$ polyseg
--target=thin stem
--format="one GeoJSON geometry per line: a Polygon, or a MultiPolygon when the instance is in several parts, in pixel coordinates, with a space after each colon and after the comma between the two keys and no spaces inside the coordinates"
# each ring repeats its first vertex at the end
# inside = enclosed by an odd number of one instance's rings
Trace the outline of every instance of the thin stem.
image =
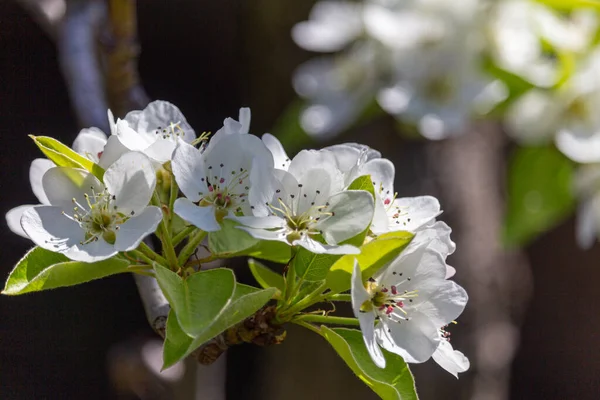
{"type": "Polygon", "coordinates": [[[196,227],[192,225],[185,228],[183,230],[173,237],[172,242],[173,246],[177,246],[178,245],[187,237],[191,234],[197,229],[196,227]]]}
{"type": "Polygon", "coordinates": [[[355,318],[341,317],[334,317],[318,315],[314,315],[304,314],[296,317],[291,321],[297,323],[297,321],[317,323],[336,325],[360,326],[359,320],[355,318]]]}
{"type": "Polygon", "coordinates": [[[171,217],[166,215],[165,214],[160,199],[156,190],[153,194],[152,203],[160,208],[163,213],[163,217],[159,226],[160,235],[158,235],[160,240],[161,240],[163,253],[166,257],[169,266],[171,270],[176,271],[179,267],[177,256],[173,245],[171,241],[171,236],[169,230],[169,225],[166,220],[171,217]]]}
{"type": "Polygon", "coordinates": [[[279,313],[280,319],[286,319],[303,310],[317,303],[321,302],[325,300],[327,296],[321,293],[326,289],[327,285],[324,281],[324,283],[306,297],[297,303],[292,305],[288,307],[284,307],[279,313]]]}
{"type": "MultiPolygon", "coordinates": [[[[165,258],[160,255],[150,248],[146,243],[142,241],[138,247],[137,251],[138,250],[142,253],[152,261],[155,261],[166,266],[168,264],[165,258]]],[[[149,264],[152,265],[152,263],[149,264]]]]}
{"type": "Polygon", "coordinates": [[[132,250],[128,253],[131,253],[134,257],[135,258],[143,261],[147,264],[151,266],[155,263],[153,262],[159,262],[154,260],[153,260],[145,255],[144,253],[138,250],[132,250]]]}
{"type": "Polygon", "coordinates": [[[180,265],[184,265],[191,256],[195,251],[207,234],[207,232],[199,230],[193,234],[190,238],[188,242],[181,251],[179,255],[178,261],[180,265]]]}
{"type": "Polygon", "coordinates": [[[324,336],[323,335],[319,328],[309,323],[301,321],[302,320],[293,320],[292,322],[296,324],[312,331],[320,335],[320,336],[324,336]]]}
{"type": "Polygon", "coordinates": [[[326,295],[326,299],[332,301],[336,301],[351,302],[351,295],[349,294],[335,294],[327,296],[326,295]]]}
{"type": "Polygon", "coordinates": [[[169,172],[170,176],[170,186],[169,209],[169,218],[170,216],[169,225],[169,233],[172,234],[174,215],[174,203],[177,198],[179,193],[179,189],[174,176],[172,172],[169,172]]]}

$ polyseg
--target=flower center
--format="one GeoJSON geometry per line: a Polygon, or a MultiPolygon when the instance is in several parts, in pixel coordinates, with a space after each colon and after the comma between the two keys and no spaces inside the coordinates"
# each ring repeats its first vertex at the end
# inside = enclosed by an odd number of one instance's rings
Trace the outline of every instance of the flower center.
{"type": "MultiPolygon", "coordinates": [[[[300,190],[299,193],[289,195],[290,201],[286,202],[282,197],[277,197],[277,204],[268,203],[266,204],[271,210],[272,215],[278,216],[286,220],[285,233],[287,241],[291,244],[295,241],[300,239],[306,235],[317,235],[323,233],[316,229],[315,225],[319,222],[321,218],[326,217],[335,216],[334,212],[325,211],[329,206],[328,202],[323,205],[316,205],[314,201],[311,202],[309,208],[303,212],[298,213],[300,197],[305,199],[308,195],[300,190]],[[297,197],[298,201],[294,201],[297,197]]],[[[302,189],[302,184],[298,184],[299,189],[302,189]]],[[[282,192],[277,189],[276,193],[282,192]]],[[[321,191],[317,191],[318,196],[321,191]]]]}
{"type": "Polygon", "coordinates": [[[180,126],[180,121],[175,123],[173,122],[169,123],[169,125],[165,127],[158,126],[154,131],[155,135],[156,135],[165,139],[169,139],[173,141],[176,141],[178,137],[184,138],[185,133],[180,126]]]}
{"type": "Polygon", "coordinates": [[[219,166],[219,171],[212,174],[217,169],[210,165],[207,167],[208,173],[201,181],[206,183],[209,192],[199,192],[200,198],[198,205],[203,207],[210,206],[215,207],[215,214],[217,221],[222,222],[223,218],[228,215],[230,210],[239,215],[242,211],[242,207],[246,200],[249,188],[248,183],[249,174],[247,170],[243,168],[239,168],[239,170],[227,170],[222,162],[219,166]]]}
{"type": "MultiPolygon", "coordinates": [[[[79,243],[83,245],[97,241],[101,236],[108,244],[114,244],[116,239],[116,232],[121,224],[125,222],[129,217],[119,212],[114,202],[117,198],[113,195],[110,195],[106,189],[100,193],[96,193],[93,187],[91,187],[92,195],[85,193],[86,205],[81,205],[74,197],[72,201],[74,205],[73,214],[70,215],[63,211],[63,215],[72,220],[78,223],[81,228],[85,231],[85,240],[79,243]]],[[[135,215],[132,210],[131,215],[135,215]]]]}
{"type": "MultiPolygon", "coordinates": [[[[360,312],[375,312],[379,318],[384,318],[399,323],[410,320],[408,313],[405,309],[418,295],[417,290],[400,290],[395,284],[388,287],[379,284],[371,277],[365,284],[365,288],[371,297],[361,305],[360,312]]],[[[398,286],[410,281],[411,277],[405,280],[400,282],[398,286]]],[[[398,275],[402,276],[402,272],[398,275]]],[[[395,275],[399,273],[394,272],[395,275]]]]}

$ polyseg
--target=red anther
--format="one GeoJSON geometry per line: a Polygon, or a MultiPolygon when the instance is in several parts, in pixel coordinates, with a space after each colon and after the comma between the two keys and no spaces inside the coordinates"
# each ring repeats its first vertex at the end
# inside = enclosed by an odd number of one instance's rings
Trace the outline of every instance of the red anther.
{"type": "Polygon", "coordinates": [[[404,306],[404,305],[403,301],[400,301],[396,302],[396,305],[401,308],[405,307],[404,306]]]}
{"type": "Polygon", "coordinates": [[[99,159],[100,159],[103,153],[103,151],[99,151],[97,155],[99,159]]]}
{"type": "Polygon", "coordinates": [[[231,199],[230,196],[226,196],[225,198],[225,202],[228,203],[232,200],[231,199]]]}
{"type": "Polygon", "coordinates": [[[389,199],[385,199],[384,203],[385,205],[389,205],[391,202],[392,201],[388,198],[389,199]]]}
{"type": "Polygon", "coordinates": [[[382,311],[385,309],[386,309],[386,305],[383,305],[379,307],[379,310],[382,311]]]}
{"type": "Polygon", "coordinates": [[[391,314],[393,311],[393,305],[392,307],[391,305],[387,307],[386,314],[387,315],[391,314]]]}
{"type": "Polygon", "coordinates": [[[393,295],[396,295],[398,293],[397,290],[396,286],[391,286],[391,291],[393,295]]]}
{"type": "Polygon", "coordinates": [[[388,291],[388,289],[384,287],[381,291],[383,293],[387,293],[388,291]]]}
{"type": "Polygon", "coordinates": [[[239,184],[243,184],[243,179],[240,179],[239,182],[239,184]]]}
{"type": "Polygon", "coordinates": [[[221,199],[222,195],[222,193],[218,193],[216,197],[219,199],[221,199]]]}
{"type": "Polygon", "coordinates": [[[209,192],[213,192],[214,190],[213,186],[211,185],[209,185],[208,188],[209,192]]]}
{"type": "Polygon", "coordinates": [[[220,181],[220,183],[224,183],[225,179],[223,178],[221,178],[220,181]]]}
{"type": "Polygon", "coordinates": [[[394,219],[399,218],[399,213],[397,213],[393,215],[393,217],[394,219]]]}

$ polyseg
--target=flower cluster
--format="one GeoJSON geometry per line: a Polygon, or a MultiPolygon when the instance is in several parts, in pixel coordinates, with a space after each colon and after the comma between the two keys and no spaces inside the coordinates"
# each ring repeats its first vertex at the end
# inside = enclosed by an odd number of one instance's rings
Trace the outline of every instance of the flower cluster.
{"type": "MultiPolygon", "coordinates": [[[[49,253],[59,253],[76,263],[56,264],[48,268],[77,268],[80,278],[69,278],[65,285],[111,274],[85,269],[85,265],[99,269],[105,260],[116,260],[115,272],[130,271],[156,277],[175,314],[168,324],[177,324],[184,334],[165,341],[165,356],[180,360],[204,342],[194,342],[206,327],[201,323],[222,324],[222,331],[230,327],[215,313],[214,320],[202,321],[194,296],[204,296],[204,302],[217,302],[230,291],[220,307],[239,304],[226,321],[234,325],[235,316],[249,317],[273,297],[277,302],[273,323],[339,322],[360,327],[366,347],[376,367],[386,368],[386,359],[380,347],[413,364],[433,359],[455,376],[469,368],[468,359],[449,344],[449,334],[443,329],[460,315],[468,301],[464,289],[448,279],[456,272],[445,261],[455,249],[448,225],[435,219],[441,214],[440,203],[433,197],[398,198],[394,188],[394,165],[376,150],[354,143],[336,145],[317,150],[304,150],[290,158],[277,138],[267,133],[260,138],[249,133],[250,109],[241,108],[238,120],[228,118],[208,142],[206,134],[198,138],[177,107],[164,101],[155,101],[143,110],[131,112],[116,122],[109,110],[110,136],[94,128],[82,130],[70,149],[54,140],[52,148],[64,149],[59,158],[47,146],[49,139],[33,138],[50,159],[35,159],[30,168],[31,187],[41,204],[16,207],[5,216],[12,231],[34,241],[41,260],[49,253]],[[202,261],[189,259],[208,234],[207,249],[217,258],[237,254],[277,258],[273,249],[287,249],[282,254],[289,270],[285,277],[285,288],[263,285],[263,291],[242,285],[238,292],[232,273],[201,271],[202,261]],[[357,319],[314,315],[303,310],[323,300],[333,301],[344,290],[352,290],[344,299],[352,303],[357,319]],[[375,272],[366,260],[360,265],[356,256],[365,256],[365,247],[379,242],[392,243],[392,260],[375,272]],[[354,265],[333,289],[327,286],[328,270],[349,257],[354,265]],[[323,258],[311,276],[305,272],[312,266],[299,265],[303,252],[311,254],[310,259],[323,258]],[[155,253],[142,239],[155,232],[162,245],[162,254],[155,253]],[[263,303],[235,301],[240,296],[260,295],[263,303]],[[230,236],[233,248],[219,242],[230,236]],[[175,228],[175,216],[179,217],[183,227],[175,228]],[[238,240],[251,243],[241,250],[238,240]],[[262,243],[261,252],[252,251],[262,243]]],[[[28,284],[21,281],[28,264],[19,263],[9,278],[6,291],[19,294],[28,284]]],[[[53,273],[40,266],[34,267],[41,276],[53,273]]],[[[322,331],[309,323],[310,329],[322,331]]]]}

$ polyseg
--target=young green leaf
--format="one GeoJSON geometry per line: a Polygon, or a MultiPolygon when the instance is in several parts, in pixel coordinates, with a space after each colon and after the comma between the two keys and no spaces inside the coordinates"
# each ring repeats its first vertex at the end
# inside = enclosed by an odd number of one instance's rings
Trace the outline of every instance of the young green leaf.
{"type": "Polygon", "coordinates": [[[412,374],[408,366],[401,357],[383,350],[386,358],[386,369],[381,369],[374,364],[366,348],[361,332],[357,330],[342,328],[331,329],[322,325],[320,330],[323,337],[331,344],[338,354],[361,380],[384,400],[417,400],[418,398],[412,374]]]}
{"type": "Polygon", "coordinates": [[[203,344],[252,315],[262,307],[270,300],[277,290],[276,288],[270,288],[262,290],[238,283],[236,286],[235,292],[229,305],[204,331],[194,338],[187,335],[181,328],[177,318],[173,318],[174,312],[170,313],[167,323],[165,346],[163,356],[164,360],[163,369],[168,368],[178,361],[187,356],[203,344]]]}
{"type": "Polygon", "coordinates": [[[249,268],[257,282],[264,288],[274,287],[282,291],[284,290],[285,284],[283,277],[279,274],[273,271],[261,263],[251,258],[248,261],[249,268]]]}
{"type": "Polygon", "coordinates": [[[155,263],[156,279],[175,313],[182,329],[188,336],[197,337],[221,315],[231,301],[236,285],[235,279],[232,271],[228,269],[215,269],[198,272],[184,279],[180,277],[175,273],[155,263]]]}
{"type": "Polygon", "coordinates": [[[363,190],[369,192],[375,198],[375,191],[373,183],[370,175],[364,175],[355,179],[349,186],[347,190],[363,190]]]}
{"type": "Polygon", "coordinates": [[[506,217],[504,223],[504,243],[508,246],[521,246],[526,244],[544,231],[550,229],[561,222],[571,214],[575,206],[571,180],[574,172],[574,164],[555,148],[550,146],[543,147],[524,147],[518,148],[511,158],[508,173],[508,200],[506,217]]]}
{"type": "Polygon", "coordinates": [[[380,235],[377,238],[361,247],[361,253],[358,255],[346,255],[340,258],[331,268],[326,277],[327,284],[333,293],[340,293],[351,288],[351,278],[355,259],[357,259],[365,276],[369,276],[375,273],[384,265],[400,254],[410,242],[414,236],[411,232],[397,231],[380,235]]]}
{"type": "Polygon", "coordinates": [[[45,155],[59,167],[67,167],[84,169],[91,173],[101,181],[102,181],[104,173],[104,169],[87,158],[77,153],[67,146],[55,139],[44,136],[36,136],[30,135],[36,144],[45,155]]]}
{"type": "Polygon", "coordinates": [[[330,269],[341,256],[340,255],[322,254],[315,254],[301,247],[299,247],[293,260],[292,261],[290,268],[295,268],[298,278],[308,281],[321,281],[325,279],[330,269]]]}
{"type": "Polygon", "coordinates": [[[221,230],[209,233],[208,238],[208,247],[215,258],[227,258],[242,255],[243,252],[250,249],[258,243],[258,239],[254,238],[244,231],[235,227],[239,224],[231,220],[225,219],[223,220],[221,230]]]}
{"type": "Polygon", "coordinates": [[[114,258],[93,263],[72,261],[62,254],[36,247],[26,254],[17,264],[9,276],[4,289],[2,293],[8,295],[16,295],[45,290],[76,285],[120,273],[127,272],[128,262],[122,259],[114,258]]]}

